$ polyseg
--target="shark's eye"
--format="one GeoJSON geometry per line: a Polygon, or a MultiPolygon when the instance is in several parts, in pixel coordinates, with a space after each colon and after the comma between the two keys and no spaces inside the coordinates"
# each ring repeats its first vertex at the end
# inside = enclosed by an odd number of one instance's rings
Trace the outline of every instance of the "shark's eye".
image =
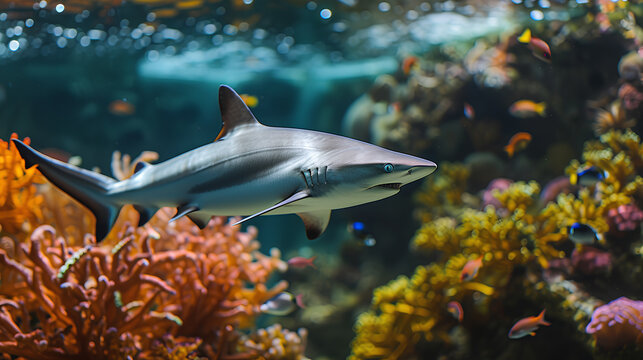
{"type": "Polygon", "coordinates": [[[393,165],[389,163],[390,164],[385,164],[384,167],[384,171],[388,173],[392,172],[394,167],[393,166],[393,165]]]}

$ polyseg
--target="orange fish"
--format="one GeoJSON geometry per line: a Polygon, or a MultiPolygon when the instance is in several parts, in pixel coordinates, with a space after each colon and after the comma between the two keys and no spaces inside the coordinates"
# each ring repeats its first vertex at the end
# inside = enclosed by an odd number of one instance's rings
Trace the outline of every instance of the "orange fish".
{"type": "Polygon", "coordinates": [[[526,118],[531,117],[537,114],[543,117],[546,115],[546,106],[545,102],[536,103],[536,102],[529,100],[520,100],[515,102],[511,105],[509,109],[509,113],[513,116],[522,118],[526,118]]]}
{"type": "Polygon", "coordinates": [[[478,258],[473,260],[468,261],[463,268],[460,275],[460,281],[469,281],[473,279],[477,276],[479,270],[482,265],[483,256],[482,255],[478,258]]]}
{"type": "Polygon", "coordinates": [[[258,104],[258,99],[256,96],[245,94],[241,94],[240,96],[241,98],[248,107],[251,108],[256,107],[258,104]]]}
{"type": "Polygon", "coordinates": [[[456,301],[450,301],[447,305],[447,311],[455,318],[461,323],[463,319],[463,311],[462,307],[460,303],[456,301]]]}
{"type": "Polygon", "coordinates": [[[413,56],[408,56],[403,60],[402,65],[402,69],[404,74],[407,75],[413,70],[418,68],[419,66],[419,61],[417,57],[413,56]]]}
{"type": "Polygon", "coordinates": [[[310,258],[298,257],[294,257],[288,260],[287,262],[289,266],[297,268],[304,268],[308,266],[310,266],[316,269],[316,267],[313,262],[316,258],[316,256],[314,256],[310,258]]]}
{"type": "Polygon", "coordinates": [[[475,112],[472,106],[468,103],[464,103],[464,114],[467,119],[472,120],[473,120],[475,116],[475,112]]]}
{"type": "Polygon", "coordinates": [[[121,116],[125,116],[132,115],[135,111],[135,106],[131,103],[124,99],[118,99],[111,102],[108,107],[109,112],[114,115],[121,116]]]}
{"type": "Polygon", "coordinates": [[[532,50],[532,54],[536,57],[546,62],[551,62],[551,51],[549,46],[546,42],[541,39],[532,36],[530,29],[526,29],[517,39],[519,42],[523,43],[528,44],[528,47],[532,50]]]}
{"type": "Polygon", "coordinates": [[[512,339],[517,339],[528,335],[535,336],[535,330],[537,330],[539,325],[549,326],[551,324],[549,322],[545,321],[544,317],[545,313],[545,309],[537,316],[532,316],[524,318],[515,323],[508,333],[508,337],[512,339]]]}
{"type": "Polygon", "coordinates": [[[518,151],[524,149],[531,140],[532,138],[531,134],[524,132],[519,132],[512,136],[507,144],[504,148],[510,158],[518,151]]]}

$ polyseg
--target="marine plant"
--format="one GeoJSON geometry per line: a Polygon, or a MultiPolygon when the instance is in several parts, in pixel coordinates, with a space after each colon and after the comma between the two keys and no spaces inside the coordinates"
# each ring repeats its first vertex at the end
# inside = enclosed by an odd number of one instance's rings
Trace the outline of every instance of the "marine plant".
{"type": "MultiPolygon", "coordinates": [[[[138,219],[136,211],[129,206],[124,208],[115,228],[100,245],[88,231],[94,227],[81,217],[69,222],[65,232],[84,235],[72,242],[56,227],[46,223],[47,214],[12,219],[18,230],[36,226],[0,250],[0,352],[21,358],[58,359],[80,359],[151,358],[182,359],[203,356],[213,359],[304,359],[305,330],[295,333],[280,329],[266,333],[258,331],[256,336],[264,342],[274,341],[273,347],[239,346],[240,329],[252,329],[255,317],[261,314],[260,304],[288,287],[287,282],[281,281],[269,286],[271,274],[287,269],[278,249],[272,249],[269,256],[260,252],[256,229],[251,227],[244,233],[221,217],[213,218],[202,231],[186,218],[167,223],[173,214],[171,209],[163,208],[143,227],[134,227],[138,219]],[[287,351],[270,350],[282,341],[287,351]]],[[[26,171],[20,161],[3,161],[0,165],[0,173],[5,174],[10,170],[23,177],[30,173],[31,178],[4,188],[0,195],[6,197],[5,189],[24,192],[34,198],[44,198],[38,192],[54,190],[46,185],[37,189],[33,178],[38,175],[34,168],[26,171]]],[[[52,212],[51,202],[18,203],[27,215],[35,205],[52,212]]],[[[66,198],[62,205],[68,207],[80,207],[66,198]]],[[[75,208],[78,213],[88,213],[83,208],[75,208]]]]}

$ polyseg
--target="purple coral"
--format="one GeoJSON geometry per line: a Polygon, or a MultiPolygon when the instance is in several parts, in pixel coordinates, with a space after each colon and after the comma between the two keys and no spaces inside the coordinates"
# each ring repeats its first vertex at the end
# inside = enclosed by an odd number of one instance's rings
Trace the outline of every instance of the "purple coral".
{"type": "Polygon", "coordinates": [[[497,209],[502,208],[502,204],[498,201],[494,195],[494,190],[503,191],[508,189],[513,182],[514,181],[509,179],[503,178],[496,178],[490,182],[486,188],[483,193],[483,207],[486,207],[488,205],[493,205],[497,209]]]}
{"type": "Polygon", "coordinates": [[[594,310],[591,321],[586,328],[586,333],[593,335],[598,346],[607,349],[611,349],[635,343],[639,345],[643,343],[643,301],[632,300],[625,297],[621,297],[605,305],[599,307],[594,310]]]}
{"type": "Polygon", "coordinates": [[[620,231],[621,232],[637,230],[643,220],[643,212],[635,204],[627,204],[625,205],[621,205],[615,208],[610,209],[607,214],[611,229],[620,231]]]}
{"type": "Polygon", "coordinates": [[[560,176],[555,178],[548,182],[541,193],[540,197],[543,203],[545,204],[556,199],[559,194],[567,194],[572,192],[573,188],[567,176],[560,176]]]}
{"type": "Polygon", "coordinates": [[[571,265],[574,272],[586,275],[591,275],[599,273],[607,273],[611,270],[612,262],[611,256],[608,252],[600,250],[590,246],[584,246],[582,250],[575,249],[572,253],[571,258],[571,265]]]}

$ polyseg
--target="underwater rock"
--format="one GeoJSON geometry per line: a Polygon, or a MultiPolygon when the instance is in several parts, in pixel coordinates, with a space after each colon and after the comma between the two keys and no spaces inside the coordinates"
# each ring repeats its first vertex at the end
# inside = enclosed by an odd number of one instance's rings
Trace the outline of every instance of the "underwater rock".
{"type": "Polygon", "coordinates": [[[342,121],[342,133],[347,136],[364,141],[370,141],[370,129],[374,114],[373,108],[375,107],[375,103],[368,94],[364,94],[352,103],[348,109],[342,121]]]}
{"type": "Polygon", "coordinates": [[[643,301],[638,301],[632,300],[626,297],[621,297],[605,305],[601,306],[594,310],[591,321],[586,328],[586,333],[593,335],[598,346],[605,349],[613,349],[624,346],[635,344],[639,345],[643,344],[643,301]]]}
{"type": "Polygon", "coordinates": [[[504,173],[504,162],[497,156],[490,152],[476,152],[466,157],[464,162],[470,173],[468,184],[473,192],[484,188],[494,179],[501,177],[504,173]]]}

